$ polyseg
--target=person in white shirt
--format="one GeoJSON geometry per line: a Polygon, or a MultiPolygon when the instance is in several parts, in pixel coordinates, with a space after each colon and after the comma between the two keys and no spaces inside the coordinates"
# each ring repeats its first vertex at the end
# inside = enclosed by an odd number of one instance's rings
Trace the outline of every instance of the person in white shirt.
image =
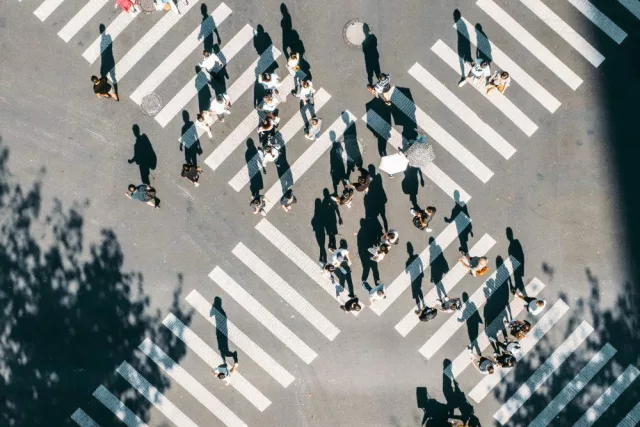
{"type": "Polygon", "coordinates": [[[499,340],[499,336],[503,331],[498,331],[495,338],[491,337],[488,338],[490,342],[494,344],[494,349],[497,353],[501,349],[502,349],[516,357],[521,353],[521,346],[518,340],[509,341],[505,335],[504,342],[499,340]]]}
{"type": "Polygon", "coordinates": [[[373,303],[378,300],[387,298],[384,290],[384,285],[381,283],[374,287],[372,287],[365,282],[363,282],[362,287],[369,295],[371,303],[373,303]]]}
{"type": "Polygon", "coordinates": [[[206,132],[211,139],[213,137],[212,133],[211,128],[214,122],[213,113],[211,110],[205,110],[200,112],[197,116],[196,126],[200,128],[206,132]]]}
{"type": "Polygon", "coordinates": [[[211,110],[216,113],[219,121],[224,122],[225,119],[224,116],[230,114],[231,101],[227,94],[219,94],[212,103],[211,110]]]}
{"type": "Polygon", "coordinates": [[[374,85],[367,85],[369,92],[373,94],[378,98],[382,98],[386,105],[391,105],[391,94],[390,75],[383,72],[380,76],[379,81],[374,85]]]}
{"type": "Polygon", "coordinates": [[[508,72],[499,70],[495,72],[489,81],[487,85],[486,94],[489,94],[491,90],[496,89],[501,93],[504,94],[505,91],[510,84],[511,78],[508,72]]]}
{"type": "Polygon", "coordinates": [[[276,96],[270,95],[272,94],[268,94],[264,96],[262,101],[258,107],[258,110],[267,113],[270,117],[274,117],[273,113],[276,109],[280,102],[280,99],[276,96]]]}
{"type": "Polygon", "coordinates": [[[231,379],[231,374],[236,370],[239,365],[238,363],[234,363],[234,365],[229,369],[227,364],[221,365],[214,369],[213,374],[215,376],[219,379],[224,381],[228,386],[231,379]]]}
{"type": "Polygon", "coordinates": [[[265,90],[273,93],[278,94],[278,88],[282,85],[279,81],[279,76],[275,73],[268,73],[266,72],[258,76],[258,82],[263,85],[265,90]]]}
{"type": "Polygon", "coordinates": [[[522,293],[518,292],[516,296],[524,301],[527,307],[528,312],[534,316],[538,315],[542,311],[543,311],[546,306],[546,300],[538,299],[534,297],[525,297],[522,293]]]}
{"type": "Polygon", "coordinates": [[[287,61],[287,69],[292,76],[296,76],[297,71],[301,70],[300,69],[299,62],[300,58],[298,53],[291,53],[287,61]]]}
{"type": "Polygon", "coordinates": [[[385,244],[380,244],[379,246],[375,246],[368,249],[368,251],[373,255],[369,258],[375,262],[379,262],[383,260],[385,256],[385,255],[389,253],[389,246],[385,244]]]}
{"type": "Polygon", "coordinates": [[[322,120],[315,117],[315,116],[310,119],[309,125],[305,133],[305,137],[310,140],[314,141],[319,137],[321,130],[321,126],[322,120]]]}
{"type": "Polygon", "coordinates": [[[489,62],[485,60],[480,58],[476,58],[476,60],[471,64],[472,66],[466,78],[460,81],[459,86],[463,86],[464,84],[468,82],[479,88],[485,86],[489,77],[491,76],[490,66],[489,62]]]}
{"type": "Polygon", "coordinates": [[[203,61],[199,65],[202,69],[207,71],[209,74],[218,72],[222,67],[223,65],[219,59],[218,55],[213,55],[209,52],[205,50],[203,53],[203,61]]]}
{"type": "Polygon", "coordinates": [[[348,250],[345,248],[341,248],[334,251],[332,255],[330,260],[330,264],[337,268],[341,266],[345,261],[349,267],[352,263],[348,250]]]}
{"type": "Polygon", "coordinates": [[[309,109],[311,117],[315,116],[314,105],[314,98],[315,90],[311,81],[307,79],[301,82],[298,91],[295,96],[301,99],[300,107],[301,113],[305,121],[307,120],[306,109],[309,109]]]}
{"type": "Polygon", "coordinates": [[[262,147],[258,148],[258,154],[263,173],[266,174],[266,165],[270,162],[274,162],[278,166],[276,161],[279,155],[279,150],[274,146],[268,145],[263,148],[262,147]]]}
{"type": "Polygon", "coordinates": [[[468,350],[471,357],[474,365],[479,372],[484,375],[493,374],[495,371],[495,361],[489,357],[479,356],[473,353],[473,349],[469,346],[468,350]]]}

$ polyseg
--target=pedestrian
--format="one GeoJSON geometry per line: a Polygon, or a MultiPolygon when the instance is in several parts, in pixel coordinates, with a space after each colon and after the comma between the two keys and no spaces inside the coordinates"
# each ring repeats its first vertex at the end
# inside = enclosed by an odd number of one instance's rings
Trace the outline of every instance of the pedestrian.
{"type": "Polygon", "coordinates": [[[438,310],[434,308],[425,305],[422,309],[415,310],[415,313],[418,315],[419,321],[423,322],[427,322],[433,319],[437,316],[438,312],[438,310]]]}
{"type": "Polygon", "coordinates": [[[322,268],[323,274],[329,279],[332,284],[336,285],[336,296],[338,296],[341,291],[336,283],[335,277],[334,277],[336,266],[330,263],[325,263],[323,267],[322,268]]]}
{"type": "Polygon", "coordinates": [[[370,173],[365,169],[361,167],[357,167],[361,175],[358,177],[357,182],[352,183],[356,191],[361,192],[365,195],[368,193],[371,180],[370,173]]]}
{"type": "Polygon", "coordinates": [[[93,83],[93,87],[94,93],[97,97],[102,98],[110,98],[119,101],[119,98],[113,89],[106,76],[103,76],[99,78],[96,75],[91,76],[91,80],[93,83]]]}
{"type": "Polygon", "coordinates": [[[538,299],[534,297],[528,297],[524,296],[521,292],[517,292],[516,296],[524,301],[527,307],[527,311],[534,316],[538,315],[542,311],[543,311],[546,305],[546,300],[538,299]]]}
{"type": "Polygon", "coordinates": [[[509,329],[509,333],[517,339],[519,340],[523,339],[526,335],[531,329],[531,323],[526,320],[513,320],[509,322],[506,318],[503,323],[504,323],[505,327],[509,329]]]}
{"type": "Polygon", "coordinates": [[[314,106],[314,95],[316,91],[313,87],[312,80],[306,79],[301,82],[300,86],[295,96],[300,98],[302,106],[309,104],[310,106],[314,106]]]}
{"type": "Polygon", "coordinates": [[[211,129],[214,123],[214,118],[212,110],[205,110],[197,114],[196,126],[201,129],[205,131],[208,135],[210,139],[213,137],[211,129]]]}
{"type": "Polygon", "coordinates": [[[310,140],[314,141],[320,136],[322,120],[318,119],[317,117],[313,116],[310,120],[309,125],[305,133],[305,137],[310,140]]]}
{"type": "Polygon", "coordinates": [[[156,197],[156,190],[152,187],[146,184],[142,184],[137,186],[137,187],[131,183],[128,187],[128,192],[124,194],[128,197],[128,198],[141,201],[146,203],[146,204],[155,208],[159,208],[159,204],[156,197]]]}
{"type": "Polygon", "coordinates": [[[279,122],[279,117],[270,117],[266,116],[261,122],[257,130],[258,134],[260,135],[261,141],[265,140],[270,136],[275,136],[277,126],[279,122]]]}
{"type": "Polygon", "coordinates": [[[295,77],[297,73],[300,69],[299,63],[300,59],[299,53],[295,53],[291,52],[289,56],[286,67],[290,74],[295,77]]]}
{"type": "Polygon", "coordinates": [[[224,122],[225,120],[224,116],[230,114],[231,101],[227,94],[218,94],[216,97],[214,102],[212,102],[211,109],[216,114],[219,121],[224,122]]]}
{"type": "Polygon", "coordinates": [[[209,51],[203,50],[202,55],[203,53],[203,61],[199,65],[202,69],[209,73],[211,77],[215,77],[217,72],[221,69],[223,64],[220,62],[220,58],[216,55],[212,55],[209,51]]]}
{"type": "Polygon", "coordinates": [[[293,193],[293,191],[290,187],[284,194],[280,200],[280,203],[282,207],[285,212],[289,212],[292,208],[293,204],[297,203],[297,199],[293,193]]]}
{"type": "Polygon", "coordinates": [[[361,306],[359,303],[359,299],[356,297],[354,297],[345,302],[345,304],[340,306],[340,310],[341,309],[346,312],[354,311],[357,312],[361,311],[361,306]]]}
{"type": "MultiPolygon", "coordinates": [[[[350,257],[349,252],[345,245],[341,244],[341,248],[334,251],[330,259],[330,263],[336,268],[341,268],[342,264],[346,262],[349,267],[353,264],[350,257]]],[[[342,269],[343,273],[346,273],[346,270],[342,269]]]]}
{"type": "Polygon", "coordinates": [[[439,302],[440,306],[439,310],[448,313],[452,313],[461,310],[462,306],[462,302],[460,298],[455,298],[451,299],[447,296],[445,296],[441,299],[437,300],[439,302]]]}
{"type": "Polygon", "coordinates": [[[263,174],[267,175],[266,174],[266,164],[273,161],[277,168],[278,166],[277,160],[279,155],[279,151],[277,147],[273,145],[267,144],[264,148],[262,147],[258,148],[258,155],[263,174]]]}
{"type": "Polygon", "coordinates": [[[505,351],[503,352],[497,351],[493,353],[493,354],[496,365],[501,368],[511,368],[515,365],[516,359],[514,355],[509,352],[505,351]]]}
{"type": "Polygon", "coordinates": [[[275,73],[270,73],[266,72],[258,75],[258,82],[263,85],[264,89],[269,93],[278,95],[278,88],[282,85],[279,81],[279,76],[275,73]]]}
{"type": "Polygon", "coordinates": [[[471,68],[466,78],[460,81],[459,86],[461,87],[468,82],[479,88],[486,85],[487,81],[491,74],[489,62],[485,60],[480,58],[476,58],[474,62],[470,64],[471,68]]]}
{"type": "Polygon", "coordinates": [[[375,303],[375,301],[382,299],[386,299],[386,295],[384,291],[384,286],[381,282],[374,287],[371,287],[367,282],[363,282],[362,287],[369,295],[371,303],[375,303]]]}
{"type": "Polygon", "coordinates": [[[120,7],[123,11],[127,13],[131,12],[136,13],[138,12],[138,9],[136,8],[137,0],[116,0],[114,6],[114,8],[120,7]]]}
{"type": "Polygon", "coordinates": [[[219,379],[224,381],[228,386],[231,379],[231,374],[235,372],[235,371],[239,365],[236,361],[230,369],[229,369],[227,364],[225,363],[219,366],[213,370],[213,375],[219,379]]]}
{"type": "Polygon", "coordinates": [[[399,242],[399,233],[394,229],[389,230],[389,231],[382,235],[380,239],[382,243],[390,246],[391,245],[397,245],[399,242]]]}
{"type": "Polygon", "coordinates": [[[498,70],[500,71],[496,71],[490,79],[487,85],[486,94],[489,94],[490,90],[497,89],[500,93],[504,94],[505,91],[510,84],[511,78],[508,72],[498,70]]]}
{"type": "Polygon", "coordinates": [[[257,110],[265,113],[268,117],[272,118],[276,116],[275,111],[280,102],[280,98],[271,94],[266,94],[263,98],[262,102],[258,105],[257,110]]]}
{"type": "Polygon", "coordinates": [[[373,94],[377,98],[382,98],[386,105],[391,105],[391,95],[390,74],[382,73],[378,81],[375,85],[367,85],[369,92],[373,94]]]}
{"type": "Polygon", "coordinates": [[[488,264],[488,259],[485,257],[472,257],[465,253],[461,251],[461,256],[458,261],[466,268],[467,268],[471,275],[478,277],[482,276],[487,273],[489,269],[488,264]]]}
{"type": "Polygon", "coordinates": [[[493,374],[495,371],[495,361],[488,357],[480,356],[476,355],[473,351],[472,347],[468,347],[468,350],[471,357],[474,365],[482,375],[493,374]]]}
{"type": "Polygon", "coordinates": [[[266,197],[263,195],[258,194],[250,200],[250,205],[253,210],[253,214],[255,215],[259,213],[263,216],[266,216],[265,205],[266,207],[266,197]]]}
{"type": "Polygon", "coordinates": [[[344,188],[341,196],[336,196],[338,195],[331,196],[332,200],[339,206],[346,205],[349,209],[351,206],[354,194],[355,187],[348,182],[349,181],[344,180],[343,182],[344,188]]]}
{"type": "Polygon", "coordinates": [[[186,178],[193,183],[195,187],[199,187],[199,173],[204,173],[201,167],[196,166],[189,164],[183,164],[181,176],[186,178]]]}
{"type": "Polygon", "coordinates": [[[384,244],[380,244],[370,248],[367,250],[373,255],[369,258],[375,262],[379,262],[383,260],[386,254],[388,254],[390,249],[389,245],[384,244]]]}
{"type": "Polygon", "coordinates": [[[495,338],[491,337],[488,338],[491,343],[493,344],[496,351],[503,350],[513,355],[517,358],[521,353],[521,346],[518,340],[509,341],[505,336],[503,342],[498,339],[501,332],[502,331],[498,331],[495,338]]]}
{"type": "Polygon", "coordinates": [[[425,210],[417,209],[410,209],[410,212],[413,216],[413,222],[414,226],[420,230],[423,230],[427,232],[432,232],[433,230],[428,227],[431,220],[433,216],[436,212],[436,208],[432,206],[428,206],[425,210]]]}

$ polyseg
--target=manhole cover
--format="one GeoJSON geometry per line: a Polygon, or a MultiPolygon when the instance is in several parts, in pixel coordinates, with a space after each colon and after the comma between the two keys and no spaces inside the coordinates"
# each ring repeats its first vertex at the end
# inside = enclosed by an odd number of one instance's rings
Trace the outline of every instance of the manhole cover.
{"type": "Polygon", "coordinates": [[[160,96],[156,93],[152,93],[145,96],[142,100],[140,106],[141,111],[145,114],[150,116],[154,116],[161,110],[162,106],[162,100],[160,96]]]}
{"type": "Polygon", "coordinates": [[[154,0],[139,0],[139,4],[142,11],[146,13],[151,13],[155,11],[156,10],[156,6],[154,0]]]}
{"type": "Polygon", "coordinates": [[[343,38],[346,44],[350,46],[357,47],[361,46],[365,39],[366,38],[364,30],[364,26],[367,24],[355,19],[347,22],[343,29],[343,38]]]}

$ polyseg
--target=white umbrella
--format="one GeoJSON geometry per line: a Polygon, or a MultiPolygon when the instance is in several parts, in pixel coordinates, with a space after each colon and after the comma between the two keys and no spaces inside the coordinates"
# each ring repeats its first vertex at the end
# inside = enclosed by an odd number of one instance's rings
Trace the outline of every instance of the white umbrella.
{"type": "Polygon", "coordinates": [[[417,139],[411,142],[411,144],[404,152],[404,154],[407,158],[410,166],[422,169],[426,168],[428,164],[432,162],[435,158],[434,150],[431,144],[427,143],[427,138],[423,135],[419,135],[417,139]]]}
{"type": "Polygon", "coordinates": [[[407,167],[409,163],[408,159],[403,155],[398,153],[391,155],[382,157],[380,162],[379,169],[384,171],[392,175],[404,171],[407,167]]]}

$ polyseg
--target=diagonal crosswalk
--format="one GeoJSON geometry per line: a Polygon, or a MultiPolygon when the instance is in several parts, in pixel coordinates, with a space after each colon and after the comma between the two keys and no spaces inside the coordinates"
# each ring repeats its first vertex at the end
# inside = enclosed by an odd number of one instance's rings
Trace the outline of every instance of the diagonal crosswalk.
{"type": "Polygon", "coordinates": [[[587,0],[566,0],[571,4],[596,26],[617,43],[620,44],[628,35],[608,17],[587,0]]]}
{"type": "Polygon", "coordinates": [[[78,408],[71,416],[71,419],[77,423],[81,427],[100,427],[89,415],[85,413],[82,409],[78,408]]]}
{"type": "Polygon", "coordinates": [[[105,388],[105,387],[101,385],[94,391],[93,396],[99,401],[117,417],[121,421],[129,427],[149,427],[119,399],[105,388]]]}
{"type": "Polygon", "coordinates": [[[88,23],[88,22],[101,8],[107,4],[108,0],[91,0],[85,4],[71,20],[58,32],[58,36],[67,42],[80,31],[81,28],[88,23]]]}

